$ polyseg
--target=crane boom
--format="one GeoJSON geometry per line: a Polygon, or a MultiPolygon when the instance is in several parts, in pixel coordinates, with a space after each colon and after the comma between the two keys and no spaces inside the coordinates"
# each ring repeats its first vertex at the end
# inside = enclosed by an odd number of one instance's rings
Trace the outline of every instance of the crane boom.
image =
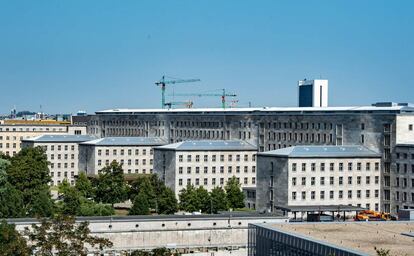
{"type": "Polygon", "coordinates": [[[237,95],[233,93],[226,93],[225,89],[221,89],[222,91],[222,93],[182,93],[174,94],[174,96],[194,96],[198,97],[209,96],[220,96],[222,101],[222,108],[225,109],[226,107],[226,97],[237,97],[237,95]]]}
{"type": "Polygon", "coordinates": [[[166,105],[165,98],[165,96],[166,84],[170,84],[183,83],[198,82],[202,80],[198,79],[179,79],[169,80],[165,80],[165,76],[162,76],[161,80],[155,82],[155,86],[156,85],[161,87],[161,107],[164,109],[166,105]]]}

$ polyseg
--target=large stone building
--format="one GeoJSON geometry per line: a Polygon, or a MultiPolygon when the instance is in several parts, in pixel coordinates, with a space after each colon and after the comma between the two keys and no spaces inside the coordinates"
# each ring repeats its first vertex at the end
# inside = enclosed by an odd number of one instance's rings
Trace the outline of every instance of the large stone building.
{"type": "Polygon", "coordinates": [[[122,165],[125,173],[133,173],[148,174],[153,172],[153,147],[167,144],[165,140],[161,138],[151,137],[107,137],[81,143],[79,147],[79,169],[86,172],[90,175],[97,175],[99,170],[108,165],[113,161],[116,161],[122,165]]]}
{"type": "Polygon", "coordinates": [[[61,122],[50,120],[29,121],[23,120],[3,120],[0,124],[0,152],[7,155],[12,156],[16,154],[20,151],[22,140],[35,137],[46,134],[71,134],[82,135],[86,134],[86,126],[74,126],[67,122],[61,122]]]}
{"type": "Polygon", "coordinates": [[[386,184],[395,188],[394,200],[397,210],[402,209],[414,209],[414,143],[410,143],[408,144],[398,144],[395,149],[394,158],[395,156],[396,168],[393,170],[395,178],[393,181],[387,180],[388,184],[386,184]]]}
{"type": "Polygon", "coordinates": [[[395,172],[396,164],[393,153],[397,144],[413,142],[414,134],[412,127],[414,123],[414,108],[407,104],[383,103],[376,103],[371,106],[357,107],[282,107],[215,109],[172,109],[168,110],[152,109],[116,109],[96,112],[96,115],[91,116],[88,125],[88,132],[99,137],[116,136],[154,136],[164,138],[170,143],[186,140],[244,140],[256,146],[259,152],[299,145],[361,145],[381,154],[383,167],[381,175],[382,185],[381,194],[383,205],[382,209],[393,212],[397,210],[395,198],[396,192],[395,187],[391,186],[390,180],[395,180],[395,172]]]}
{"type": "Polygon", "coordinates": [[[273,211],[279,207],[292,206],[305,206],[314,205],[318,206],[335,205],[351,205],[380,211],[381,158],[380,154],[361,146],[296,146],[265,152],[259,153],[257,160],[257,187],[256,191],[257,201],[257,210],[262,211],[273,211]]]}
{"type": "Polygon", "coordinates": [[[35,147],[39,146],[44,149],[48,160],[50,163],[50,173],[52,180],[51,185],[59,185],[65,178],[70,184],[74,185],[75,179],[79,172],[78,165],[78,156],[79,152],[78,147],[79,143],[94,139],[94,137],[87,135],[42,135],[37,137],[22,140],[22,147],[35,147]]]}
{"type": "Polygon", "coordinates": [[[197,187],[202,186],[209,191],[215,187],[219,186],[224,187],[226,183],[231,177],[236,176],[243,187],[249,187],[256,186],[256,156],[257,150],[255,146],[243,141],[203,141],[188,141],[171,144],[154,148],[154,172],[158,174],[173,191],[178,195],[182,189],[191,184],[197,187]]]}

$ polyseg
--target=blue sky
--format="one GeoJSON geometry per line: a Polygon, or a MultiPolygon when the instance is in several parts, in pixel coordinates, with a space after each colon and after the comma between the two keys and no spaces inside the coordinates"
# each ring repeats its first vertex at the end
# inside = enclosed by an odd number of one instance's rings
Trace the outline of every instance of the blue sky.
{"type": "MultiPolygon", "coordinates": [[[[250,101],[253,106],[295,106],[297,102],[297,79],[327,78],[330,82],[330,105],[336,106],[369,104],[378,101],[413,102],[414,88],[412,84],[414,53],[414,1],[317,1],[213,1],[190,0],[162,1],[106,1],[62,0],[24,1],[0,0],[0,113],[7,113],[15,104],[18,110],[31,110],[38,111],[40,103],[46,112],[52,113],[85,110],[91,113],[97,110],[112,108],[158,108],[160,104],[160,90],[153,83],[163,75],[184,78],[201,78],[200,83],[174,85],[174,92],[203,92],[223,88],[238,94],[239,106],[246,106],[250,101]]],[[[216,97],[193,98],[196,106],[220,107],[220,99],[216,97]]],[[[184,97],[175,100],[184,101],[192,98],[184,97]]]]}

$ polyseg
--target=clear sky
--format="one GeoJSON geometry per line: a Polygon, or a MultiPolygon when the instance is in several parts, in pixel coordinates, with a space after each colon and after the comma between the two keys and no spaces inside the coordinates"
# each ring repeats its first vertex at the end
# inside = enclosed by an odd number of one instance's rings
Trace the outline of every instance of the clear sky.
{"type": "MultiPolygon", "coordinates": [[[[325,78],[330,80],[330,106],[364,105],[379,101],[414,102],[414,13],[414,1],[353,1],[309,0],[297,1],[187,0],[165,1],[47,0],[38,1],[0,0],[0,113],[8,113],[14,105],[20,110],[39,110],[40,104],[47,113],[67,112],[74,113],[78,110],[94,111],[111,108],[158,108],[160,104],[160,90],[153,83],[163,75],[182,78],[201,78],[201,83],[174,85],[174,92],[203,92],[221,88],[238,94],[239,106],[246,106],[249,101],[255,106],[295,106],[297,102],[297,79],[325,78]]],[[[193,98],[196,106],[219,107],[221,102],[218,97],[193,98]]],[[[183,97],[174,100],[184,101],[192,98],[183,97]]]]}

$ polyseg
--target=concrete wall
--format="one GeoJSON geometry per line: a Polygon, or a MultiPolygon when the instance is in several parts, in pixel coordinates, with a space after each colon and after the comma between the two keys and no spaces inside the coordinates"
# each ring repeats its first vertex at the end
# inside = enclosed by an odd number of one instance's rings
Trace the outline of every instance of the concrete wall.
{"type": "MultiPolygon", "coordinates": [[[[141,216],[115,219],[107,218],[101,218],[97,219],[89,218],[89,227],[92,234],[110,239],[114,244],[112,249],[116,250],[135,249],[150,249],[160,247],[191,248],[225,247],[227,246],[246,247],[247,243],[247,232],[248,224],[253,223],[277,223],[286,222],[288,219],[273,216],[259,215],[246,216],[242,217],[226,215],[222,216],[218,215],[204,215],[200,216],[154,216],[155,218],[141,216]]],[[[34,222],[19,220],[16,224],[16,228],[20,230],[34,222]]]]}

